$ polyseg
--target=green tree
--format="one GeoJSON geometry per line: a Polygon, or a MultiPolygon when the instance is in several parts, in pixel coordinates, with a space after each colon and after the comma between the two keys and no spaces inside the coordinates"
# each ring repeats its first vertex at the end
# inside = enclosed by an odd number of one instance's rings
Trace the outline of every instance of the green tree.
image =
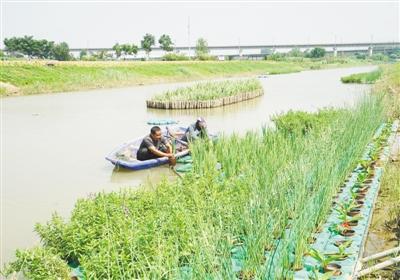
{"type": "Polygon", "coordinates": [[[31,36],[25,36],[23,37],[19,37],[5,38],[4,41],[3,41],[7,51],[11,53],[15,53],[18,52],[26,55],[30,55],[32,53],[33,41],[33,37],[31,36]]]}
{"type": "Polygon", "coordinates": [[[87,58],[88,52],[87,54],[87,50],[81,50],[79,55],[79,59],[81,60],[85,58],[86,56],[87,58]]]}
{"type": "Polygon", "coordinates": [[[131,50],[131,46],[128,44],[122,44],[121,46],[121,50],[124,55],[125,58],[126,56],[131,54],[132,53],[131,50]]]}
{"type": "Polygon", "coordinates": [[[52,50],[52,57],[57,60],[61,61],[65,61],[70,60],[71,57],[69,53],[69,47],[67,43],[63,42],[60,43],[55,45],[54,46],[52,50]]]}
{"type": "Polygon", "coordinates": [[[314,58],[320,58],[325,56],[326,52],[327,51],[323,48],[315,47],[317,48],[312,49],[310,53],[309,52],[309,57],[314,58]]]}
{"type": "Polygon", "coordinates": [[[132,44],[131,47],[131,53],[135,55],[137,55],[139,48],[136,44],[132,44]]]}
{"type": "Polygon", "coordinates": [[[147,55],[148,58],[152,49],[152,47],[155,43],[155,37],[152,35],[148,33],[143,37],[143,40],[141,42],[141,46],[145,51],[147,55]]]}
{"type": "Polygon", "coordinates": [[[34,46],[32,55],[33,57],[44,58],[51,58],[52,56],[55,45],[53,41],[41,40],[33,40],[33,46],[34,46]]]}
{"type": "Polygon", "coordinates": [[[159,41],[158,41],[160,45],[163,50],[169,52],[173,50],[173,43],[169,35],[163,34],[159,39],[159,41]]]}
{"type": "Polygon", "coordinates": [[[30,57],[43,58],[50,58],[54,45],[54,41],[40,40],[36,40],[31,36],[23,36],[25,37],[20,37],[4,38],[4,44],[7,51],[11,53],[21,53],[30,57]]]}
{"type": "Polygon", "coordinates": [[[196,49],[195,49],[197,57],[200,57],[208,55],[209,52],[208,45],[207,41],[203,38],[199,38],[196,43],[196,49]]]}
{"type": "Polygon", "coordinates": [[[121,45],[118,44],[120,43],[116,43],[112,48],[114,50],[117,57],[117,59],[121,56],[122,52],[121,45]]]}
{"type": "Polygon", "coordinates": [[[291,57],[302,57],[304,55],[299,48],[294,48],[287,54],[291,57]]]}
{"type": "Polygon", "coordinates": [[[93,58],[96,60],[105,60],[107,56],[107,51],[105,50],[100,50],[102,51],[98,51],[98,52],[93,54],[93,58]]]}

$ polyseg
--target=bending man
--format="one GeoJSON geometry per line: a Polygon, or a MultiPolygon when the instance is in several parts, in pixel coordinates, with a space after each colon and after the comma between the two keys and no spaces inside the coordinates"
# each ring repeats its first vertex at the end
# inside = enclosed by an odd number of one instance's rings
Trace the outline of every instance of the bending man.
{"type": "Polygon", "coordinates": [[[183,136],[182,140],[186,142],[191,142],[196,140],[200,138],[203,138],[208,139],[207,126],[205,121],[203,117],[199,117],[196,121],[196,122],[189,126],[186,131],[184,136],[183,136]]]}

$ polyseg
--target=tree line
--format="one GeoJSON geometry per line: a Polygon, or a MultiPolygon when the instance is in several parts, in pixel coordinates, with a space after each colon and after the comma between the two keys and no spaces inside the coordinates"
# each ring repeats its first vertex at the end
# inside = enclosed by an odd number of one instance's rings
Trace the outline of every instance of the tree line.
{"type": "MultiPolygon", "coordinates": [[[[33,38],[33,36],[25,36],[21,37],[4,38],[5,50],[12,56],[26,55],[30,58],[49,59],[54,59],[62,61],[70,60],[74,58],[70,55],[70,48],[66,42],[57,43],[43,39],[38,40],[33,38]]],[[[133,43],[131,44],[127,43],[123,44],[116,43],[112,48],[118,60],[122,56],[133,55],[137,55],[139,50],[139,46],[133,43]]],[[[170,54],[174,49],[174,44],[170,36],[166,34],[159,36],[158,43],[161,49],[168,53],[166,57],[179,56],[184,59],[184,55],[170,54]]],[[[156,39],[154,35],[146,33],[140,43],[141,49],[145,51],[148,59],[150,54],[150,53],[156,44],[156,39]]],[[[207,56],[209,52],[207,41],[203,38],[197,39],[195,52],[197,57],[201,58],[207,56]]],[[[104,50],[92,55],[96,59],[105,59],[108,55],[104,50]]],[[[79,56],[80,59],[84,59],[89,56],[88,51],[82,50],[79,56]]]]}
{"type": "Polygon", "coordinates": [[[7,52],[14,54],[22,54],[27,56],[31,58],[52,59],[60,60],[62,61],[66,60],[70,60],[71,57],[69,51],[69,47],[67,43],[63,42],[59,43],[55,43],[54,41],[49,41],[44,39],[38,40],[34,39],[33,36],[25,36],[23,37],[19,37],[5,38],[3,41],[7,52]]]}

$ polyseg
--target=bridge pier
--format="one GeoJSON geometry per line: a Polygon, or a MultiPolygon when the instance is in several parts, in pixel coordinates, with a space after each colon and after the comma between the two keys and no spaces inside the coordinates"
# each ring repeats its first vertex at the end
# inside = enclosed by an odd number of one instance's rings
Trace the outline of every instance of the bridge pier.
{"type": "Polygon", "coordinates": [[[335,46],[333,49],[333,56],[336,57],[337,57],[338,51],[337,53],[337,49],[335,46]]]}
{"type": "Polygon", "coordinates": [[[368,51],[368,56],[371,57],[372,57],[373,53],[373,47],[371,46],[369,46],[368,51]]]}

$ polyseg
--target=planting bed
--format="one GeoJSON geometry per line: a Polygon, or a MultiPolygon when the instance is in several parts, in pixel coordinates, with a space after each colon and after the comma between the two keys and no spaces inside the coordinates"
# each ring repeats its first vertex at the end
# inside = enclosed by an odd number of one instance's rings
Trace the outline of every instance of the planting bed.
{"type": "Polygon", "coordinates": [[[174,91],[168,91],[151,99],[146,101],[147,107],[151,108],[166,109],[194,109],[211,108],[223,106],[251,99],[261,96],[263,92],[260,82],[255,79],[250,79],[246,80],[201,83],[191,87],[181,88],[174,91]]]}

